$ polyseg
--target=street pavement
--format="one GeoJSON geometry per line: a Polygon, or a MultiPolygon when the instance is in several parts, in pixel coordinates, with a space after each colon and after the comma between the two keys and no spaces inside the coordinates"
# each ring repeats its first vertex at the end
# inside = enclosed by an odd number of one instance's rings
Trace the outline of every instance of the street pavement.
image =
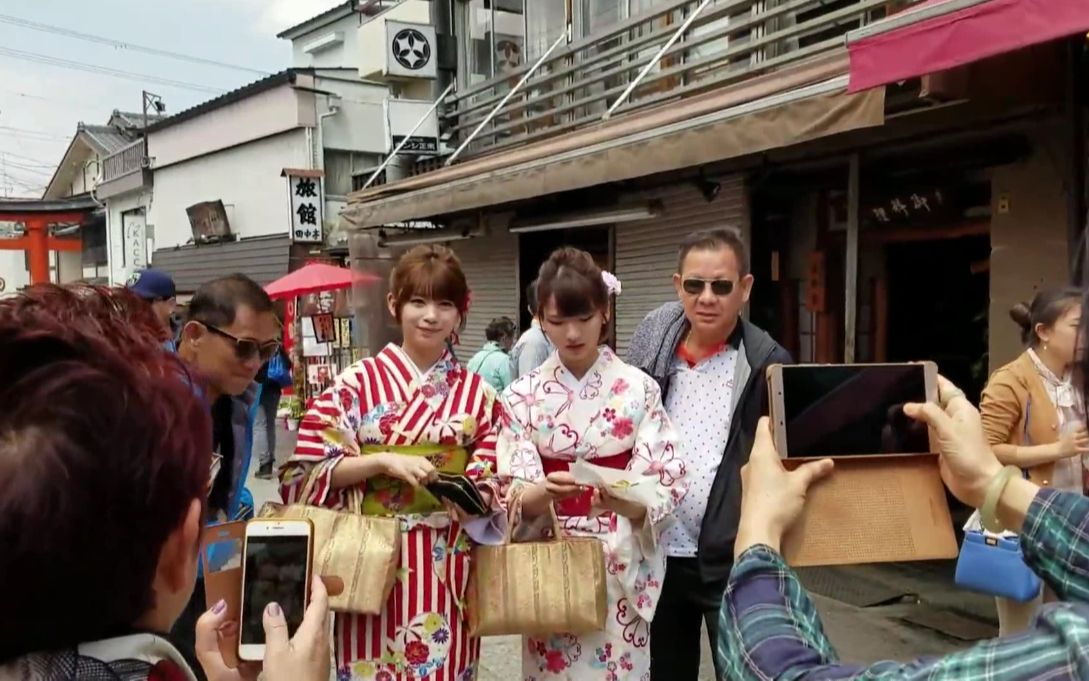
{"type": "MultiPolygon", "coordinates": [[[[997,635],[990,600],[967,594],[955,588],[945,567],[922,564],[887,565],[824,569],[806,574],[806,583],[825,590],[834,595],[841,583],[870,584],[874,593],[896,594],[896,599],[870,607],[863,607],[815,593],[812,597],[821,615],[827,635],[844,663],[868,663],[881,660],[909,661],[922,656],[940,655],[966,648],[974,641],[997,635]]],[[[519,637],[493,637],[484,639],[479,681],[514,681],[520,677],[521,646],[519,637]]],[[[255,457],[248,483],[258,509],[263,502],[279,498],[276,480],[258,480],[252,476],[257,466],[255,457]]],[[[277,464],[289,457],[294,445],[294,434],[281,429],[277,435],[277,464]]],[[[703,634],[700,681],[712,681],[714,677],[708,642],[703,634]]]]}

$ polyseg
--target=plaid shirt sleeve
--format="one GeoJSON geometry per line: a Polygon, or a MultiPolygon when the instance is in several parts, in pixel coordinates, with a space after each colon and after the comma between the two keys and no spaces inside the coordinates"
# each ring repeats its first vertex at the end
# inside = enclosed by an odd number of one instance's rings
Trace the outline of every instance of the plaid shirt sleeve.
{"type": "Polygon", "coordinates": [[[1020,681],[1030,679],[1089,679],[1089,519],[1089,499],[1080,495],[1045,489],[1040,492],[1028,512],[1021,539],[1027,561],[1065,602],[1045,607],[1031,631],[1016,637],[986,641],[955,654],[905,663],[880,662],[867,666],[841,664],[823,630],[817,611],[794,573],[778,554],[765,546],[754,546],[743,553],[732,570],[721,612],[717,652],[728,679],[770,681],[865,679],[884,681],[1020,681]]]}

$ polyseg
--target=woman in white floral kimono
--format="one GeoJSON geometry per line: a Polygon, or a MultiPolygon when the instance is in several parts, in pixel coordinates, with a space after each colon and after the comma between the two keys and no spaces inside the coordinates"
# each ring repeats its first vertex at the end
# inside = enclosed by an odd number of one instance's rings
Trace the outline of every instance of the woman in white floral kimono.
{"type": "Polygon", "coordinates": [[[510,485],[506,502],[521,505],[522,527],[512,528],[517,538],[544,531],[551,523],[550,508],[554,508],[565,535],[598,537],[605,544],[608,608],[605,631],[578,636],[558,631],[547,637],[526,637],[523,650],[523,676],[526,681],[546,679],[644,680],[650,677],[650,627],[665,574],[665,555],[656,543],[661,530],[685,492],[685,466],[676,451],[675,433],[663,408],[658,385],[637,369],[622,362],[607,346],[599,346],[608,323],[611,295],[619,292],[619,281],[595,265],[589,254],[573,249],[560,249],[541,267],[538,285],[542,326],[557,350],[541,367],[515,381],[503,394],[504,416],[497,442],[497,474],[510,485]],[[588,489],[577,484],[568,467],[577,460],[653,478],[653,503],[645,506],[611,496],[605,489],[588,489]]]}

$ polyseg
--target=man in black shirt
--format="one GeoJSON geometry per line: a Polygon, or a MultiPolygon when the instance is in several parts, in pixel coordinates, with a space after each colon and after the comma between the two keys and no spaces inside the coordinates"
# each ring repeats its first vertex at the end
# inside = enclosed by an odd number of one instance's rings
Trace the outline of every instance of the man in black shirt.
{"type": "MultiPolygon", "coordinates": [[[[213,451],[220,456],[220,468],[212,482],[207,509],[207,522],[214,523],[243,518],[244,483],[249,472],[253,424],[261,387],[254,380],[259,368],[280,349],[280,331],[271,300],[260,286],[244,275],[236,274],[213,280],[199,288],[190,303],[178,350],[179,355],[195,371],[197,383],[193,388],[207,400],[213,419],[213,451]]],[[[175,638],[193,644],[196,620],[205,609],[203,581],[198,580],[192,599],[174,629],[175,638]]]]}

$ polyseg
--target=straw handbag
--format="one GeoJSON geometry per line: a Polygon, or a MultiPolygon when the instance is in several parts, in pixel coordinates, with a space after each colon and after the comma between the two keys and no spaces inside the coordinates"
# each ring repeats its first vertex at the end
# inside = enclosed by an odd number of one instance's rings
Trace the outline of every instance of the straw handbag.
{"type": "Polygon", "coordinates": [[[520,516],[521,494],[511,501],[511,515],[504,544],[496,546],[478,545],[474,550],[467,595],[469,631],[471,636],[524,635],[545,635],[559,632],[577,634],[604,630],[607,609],[606,575],[603,544],[599,539],[591,537],[563,537],[554,510],[550,509],[553,536],[549,539],[518,543],[511,543],[511,530],[520,516]]]}
{"type": "MultiPolygon", "coordinates": [[[[356,485],[346,491],[351,511],[339,511],[303,504],[284,505],[268,503],[262,507],[260,517],[292,519],[308,519],[314,524],[314,569],[318,575],[339,577],[344,583],[344,592],[329,598],[330,608],[337,612],[357,614],[379,614],[383,610],[395,580],[400,558],[401,534],[399,521],[395,518],[362,515],[363,493],[356,485]]],[[[302,499],[310,498],[314,477],[311,476],[303,490],[302,499]]]]}

